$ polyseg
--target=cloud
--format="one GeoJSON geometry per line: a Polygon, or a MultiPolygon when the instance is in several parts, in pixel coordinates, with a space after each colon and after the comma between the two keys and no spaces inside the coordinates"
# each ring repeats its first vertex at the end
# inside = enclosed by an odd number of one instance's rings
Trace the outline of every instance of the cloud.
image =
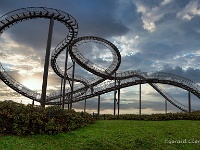
{"type": "Polygon", "coordinates": [[[195,82],[200,83],[200,77],[199,79],[200,73],[200,69],[198,69],[190,68],[190,67],[185,70],[179,66],[177,66],[173,68],[169,67],[171,66],[166,65],[161,71],[163,72],[170,73],[182,76],[187,78],[195,82]]]}
{"type": "Polygon", "coordinates": [[[163,0],[160,5],[163,6],[164,6],[172,2],[172,0],[163,0]]]}
{"type": "Polygon", "coordinates": [[[200,8],[199,10],[200,4],[198,0],[191,0],[185,7],[184,9],[177,13],[177,17],[181,19],[186,21],[190,20],[196,16],[200,16],[200,8]]]}
{"type": "Polygon", "coordinates": [[[120,36],[114,37],[111,39],[115,42],[112,42],[116,45],[117,45],[118,48],[122,57],[124,56],[131,55],[132,55],[138,52],[139,50],[137,48],[139,41],[139,35],[135,35],[135,38],[134,35],[133,36],[132,34],[130,39],[129,37],[130,35],[125,35],[127,36],[120,36]]]}
{"type": "MultiPolygon", "coordinates": [[[[162,113],[165,113],[165,101],[152,101],[142,100],[142,114],[162,113]]],[[[133,100],[131,101],[133,102],[125,103],[124,104],[124,100],[121,100],[120,105],[120,114],[132,114],[130,113],[138,114],[139,110],[139,101],[133,100]]],[[[114,106],[113,102],[104,102],[103,98],[101,96],[100,109],[100,113],[103,114],[113,114],[114,109],[113,111],[114,106]]],[[[97,113],[98,100],[94,98],[90,99],[89,98],[86,102],[86,111],[91,113],[93,112],[97,113]]],[[[79,110],[79,111],[83,111],[85,101],[82,101],[74,104],[73,103],[73,108],[79,110]]],[[[181,110],[180,110],[168,102],[167,104],[167,108],[168,112],[181,112],[181,110]]],[[[199,109],[199,107],[196,107],[192,106],[193,110],[195,108],[199,109]]],[[[116,105],[116,112],[117,114],[118,105],[116,105]]]]}
{"type": "MultiPolygon", "coordinates": [[[[156,29],[156,21],[157,23],[160,19],[164,18],[163,17],[166,13],[166,12],[165,8],[162,7],[171,1],[166,1],[162,2],[160,6],[158,5],[151,6],[153,5],[150,4],[149,6],[146,2],[142,1],[133,1],[137,8],[137,12],[140,13],[141,13],[141,17],[143,24],[143,28],[149,31],[150,32],[154,32],[156,29]]],[[[149,3],[151,3],[150,1],[149,3]]]]}

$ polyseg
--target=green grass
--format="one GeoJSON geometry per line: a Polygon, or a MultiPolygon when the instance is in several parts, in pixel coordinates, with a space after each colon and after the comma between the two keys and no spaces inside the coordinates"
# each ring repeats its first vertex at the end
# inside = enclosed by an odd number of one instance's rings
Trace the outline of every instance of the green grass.
{"type": "Polygon", "coordinates": [[[114,150],[143,149],[164,150],[166,149],[171,150],[175,149],[184,150],[189,150],[200,149],[200,135],[199,137],[200,129],[200,121],[183,120],[171,121],[151,121],[117,120],[101,120],[89,126],[73,131],[67,133],[63,133],[55,135],[39,135],[19,137],[20,136],[0,136],[0,150],[4,149],[9,150],[32,150],[30,149],[39,150],[66,150],[64,149],[73,150],[91,150],[95,149],[104,150],[114,150]],[[197,140],[198,143],[167,143],[164,141],[172,142],[175,140],[180,140],[185,141],[186,138],[187,142],[197,140]]]}

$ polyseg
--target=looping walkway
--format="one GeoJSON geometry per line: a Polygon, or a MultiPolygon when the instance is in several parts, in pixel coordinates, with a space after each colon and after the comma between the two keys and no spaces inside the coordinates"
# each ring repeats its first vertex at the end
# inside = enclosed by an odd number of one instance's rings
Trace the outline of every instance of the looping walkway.
{"type": "MultiPolygon", "coordinates": [[[[53,51],[51,55],[51,66],[56,74],[60,77],[64,79],[64,73],[59,67],[57,63],[57,59],[61,52],[68,49],[71,57],[75,62],[88,71],[96,75],[97,77],[90,80],[86,79],[81,76],[76,76],[72,79],[72,75],[68,73],[67,78],[68,80],[73,80],[80,83],[75,86],[73,90],[73,98],[72,100],[73,103],[89,98],[109,92],[118,89],[135,85],[140,84],[144,84],[148,83],[150,85],[167,100],[172,104],[183,111],[187,111],[188,108],[172,98],[169,94],[156,84],[157,83],[167,84],[176,86],[186,90],[192,93],[200,99],[200,86],[194,82],[190,80],[183,77],[172,74],[160,72],[157,72],[150,74],[137,70],[121,72],[117,71],[120,65],[121,61],[121,56],[119,51],[115,45],[108,41],[102,38],[93,36],[77,37],[78,31],[78,24],[72,16],[65,12],[56,9],[41,7],[30,7],[28,8],[24,8],[12,11],[0,17],[0,35],[9,28],[16,24],[26,20],[40,18],[49,19],[53,18],[54,20],[58,21],[63,24],[68,28],[69,32],[67,36],[59,43],[53,51]],[[92,42],[100,44],[108,48],[112,54],[113,62],[106,69],[97,65],[89,60],[83,56],[79,50],[79,46],[83,44],[88,42],[92,42]]],[[[0,79],[7,85],[17,92],[24,96],[36,101],[40,102],[41,94],[31,90],[26,87],[11,77],[0,63],[0,79]]],[[[60,90],[49,94],[46,98],[46,105],[51,104],[60,104],[60,98],[63,96],[60,90]]],[[[71,88],[65,89],[65,96],[68,97],[72,94],[71,88]]],[[[71,102],[69,98],[66,98],[65,103],[67,104],[71,102]]]]}

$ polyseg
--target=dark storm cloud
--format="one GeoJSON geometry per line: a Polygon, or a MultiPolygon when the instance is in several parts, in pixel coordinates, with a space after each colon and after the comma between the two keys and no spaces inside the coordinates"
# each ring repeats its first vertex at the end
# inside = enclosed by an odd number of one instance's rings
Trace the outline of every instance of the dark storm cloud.
{"type": "Polygon", "coordinates": [[[114,16],[119,6],[118,1],[105,1],[107,0],[100,1],[96,0],[92,1],[91,0],[87,0],[85,1],[80,1],[83,3],[78,3],[81,5],[77,5],[77,7],[74,17],[77,18],[78,23],[79,21],[80,32],[80,36],[87,35],[91,35],[98,36],[106,38],[119,35],[122,35],[128,32],[129,30],[124,24],[116,20],[115,16],[114,16]]]}
{"type": "Polygon", "coordinates": [[[133,55],[125,56],[122,57],[121,64],[119,70],[123,71],[130,70],[138,70],[145,71],[149,70],[150,67],[152,63],[153,63],[152,58],[145,54],[143,54],[139,52],[133,55]]]}
{"type": "Polygon", "coordinates": [[[200,75],[200,69],[188,68],[185,70],[182,68],[178,66],[177,66],[174,68],[172,68],[167,65],[165,66],[164,66],[163,70],[160,70],[163,72],[170,73],[185,77],[195,82],[200,83],[200,77],[199,79],[200,75]]]}
{"type": "Polygon", "coordinates": [[[138,47],[141,51],[141,52],[145,57],[146,58],[159,59],[157,60],[164,59],[168,59],[174,56],[181,51],[185,50],[190,49],[190,53],[191,52],[199,48],[200,48],[200,45],[198,41],[199,35],[196,28],[200,25],[193,23],[182,22],[180,25],[180,21],[175,20],[172,22],[176,22],[178,23],[173,23],[173,26],[169,27],[164,27],[163,25],[163,29],[155,31],[155,32],[148,35],[146,33],[146,37],[141,37],[140,45],[138,45],[138,47]]]}
{"type": "MultiPolygon", "coordinates": [[[[5,32],[11,34],[11,39],[18,43],[25,45],[34,49],[37,51],[39,51],[43,50],[43,54],[46,48],[47,38],[48,32],[49,20],[45,19],[32,19],[34,20],[30,20],[18,23],[18,24],[13,26],[5,32]]],[[[54,23],[53,38],[52,43],[52,47],[54,47],[58,44],[67,36],[68,32],[68,28],[65,26],[57,22],[54,23]]]]}

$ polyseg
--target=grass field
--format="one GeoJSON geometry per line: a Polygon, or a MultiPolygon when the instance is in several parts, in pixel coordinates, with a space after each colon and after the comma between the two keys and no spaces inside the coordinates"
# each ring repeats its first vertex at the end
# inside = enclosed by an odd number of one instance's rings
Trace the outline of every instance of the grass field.
{"type": "Polygon", "coordinates": [[[31,149],[38,150],[67,150],[91,150],[95,149],[100,150],[119,150],[150,149],[157,150],[155,149],[164,150],[166,149],[171,150],[175,149],[184,150],[189,150],[200,149],[200,121],[183,120],[171,121],[151,121],[117,120],[101,120],[89,126],[84,127],[75,131],[53,135],[39,135],[19,137],[20,136],[0,136],[0,150],[33,150],[31,149]]]}

